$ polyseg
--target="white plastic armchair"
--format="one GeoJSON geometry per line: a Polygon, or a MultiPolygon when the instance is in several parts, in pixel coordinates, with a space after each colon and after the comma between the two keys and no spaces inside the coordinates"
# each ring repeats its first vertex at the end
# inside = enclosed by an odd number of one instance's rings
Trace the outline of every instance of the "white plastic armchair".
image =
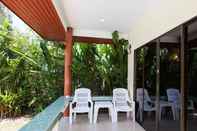
{"type": "MultiPolygon", "coordinates": [[[[180,105],[181,99],[180,94],[178,89],[170,88],[168,90],[167,88],[167,93],[168,101],[173,102],[175,106],[176,109],[179,110],[180,110],[180,105]]],[[[188,102],[187,109],[190,110],[194,110],[194,104],[192,100],[188,100],[188,102]]]]}
{"type": "Polygon", "coordinates": [[[134,123],[135,121],[135,102],[130,100],[128,93],[128,90],[127,90],[123,88],[117,88],[113,90],[113,98],[114,114],[115,122],[117,121],[118,113],[119,112],[127,112],[127,117],[129,117],[129,115],[132,115],[132,119],[134,123]]]}
{"type": "MultiPolygon", "coordinates": [[[[137,101],[139,104],[138,112],[140,116],[140,120],[141,122],[143,118],[142,118],[143,116],[142,115],[143,111],[152,112],[152,111],[156,111],[155,102],[153,102],[150,98],[147,90],[142,88],[137,88],[137,101]]],[[[161,115],[161,112],[160,113],[161,115]]]]}
{"type": "Polygon", "coordinates": [[[175,108],[175,118],[178,119],[179,119],[179,115],[180,107],[181,103],[180,105],[180,97],[181,99],[180,94],[178,89],[170,88],[168,89],[167,89],[166,93],[167,91],[167,95],[168,101],[173,103],[175,108]]]}
{"type": "Polygon", "coordinates": [[[70,104],[70,120],[69,118],[70,124],[72,124],[73,116],[74,113],[74,118],[76,118],[76,114],[79,113],[88,113],[88,117],[90,121],[91,124],[92,122],[92,118],[93,108],[93,104],[91,96],[91,90],[86,88],[78,88],[80,89],[76,89],[75,92],[73,100],[70,104]]]}

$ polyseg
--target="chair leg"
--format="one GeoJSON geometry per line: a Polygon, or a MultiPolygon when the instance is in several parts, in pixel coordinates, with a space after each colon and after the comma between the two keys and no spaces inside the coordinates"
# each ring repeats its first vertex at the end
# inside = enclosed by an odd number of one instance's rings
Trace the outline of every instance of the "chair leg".
{"type": "Polygon", "coordinates": [[[129,118],[130,114],[130,112],[127,112],[127,118],[129,118]]]}
{"type": "Polygon", "coordinates": [[[140,113],[138,109],[137,112],[137,116],[136,114],[137,118],[138,119],[140,120],[140,113]]]}
{"type": "Polygon", "coordinates": [[[176,119],[179,120],[180,118],[180,113],[178,107],[176,110],[176,119]]]}
{"type": "Polygon", "coordinates": [[[69,123],[72,124],[72,111],[70,111],[69,119],[69,123]]]}
{"type": "Polygon", "coordinates": [[[76,117],[77,113],[75,111],[74,116],[74,120],[76,120],[76,117]]]}
{"type": "Polygon", "coordinates": [[[141,110],[139,110],[140,118],[140,122],[144,121],[143,120],[143,115],[142,117],[143,111],[141,110]]]}
{"type": "Polygon", "coordinates": [[[174,115],[175,119],[174,117],[175,120],[179,120],[179,115],[178,117],[179,113],[179,112],[177,108],[174,108],[174,115]]]}
{"type": "Polygon", "coordinates": [[[111,109],[112,108],[108,108],[109,113],[109,117],[112,117],[111,112],[112,114],[111,109]]]}
{"type": "Polygon", "coordinates": [[[135,113],[136,109],[135,106],[135,102],[133,105],[132,118],[133,122],[135,122],[135,118],[136,114],[135,113]]]}
{"type": "Polygon", "coordinates": [[[160,107],[159,118],[160,121],[161,119],[162,109],[164,108],[160,107]]]}
{"type": "Polygon", "coordinates": [[[98,113],[98,108],[95,108],[94,111],[94,115],[93,120],[94,118],[94,125],[97,121],[98,113]]]}
{"type": "Polygon", "coordinates": [[[133,109],[132,114],[132,119],[134,123],[135,121],[135,111],[133,109]]]}
{"type": "Polygon", "coordinates": [[[89,116],[89,120],[91,124],[92,122],[92,118],[93,110],[91,108],[88,114],[89,116]]]}
{"type": "Polygon", "coordinates": [[[73,112],[72,108],[72,104],[70,104],[69,107],[69,123],[72,124],[72,116],[73,112]]]}
{"type": "Polygon", "coordinates": [[[113,115],[114,113],[114,122],[117,122],[118,118],[118,112],[116,111],[114,111],[113,115]]]}
{"type": "Polygon", "coordinates": [[[113,114],[115,114],[112,106],[111,108],[110,106],[109,110],[111,118],[112,123],[116,122],[115,121],[115,115],[113,114]]]}

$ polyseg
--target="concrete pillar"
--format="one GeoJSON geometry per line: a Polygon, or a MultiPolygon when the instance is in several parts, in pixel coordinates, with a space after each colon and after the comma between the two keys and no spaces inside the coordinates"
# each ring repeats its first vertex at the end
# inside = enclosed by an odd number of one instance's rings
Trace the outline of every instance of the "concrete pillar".
{"type": "MultiPolygon", "coordinates": [[[[64,54],[65,55],[64,58],[64,96],[69,97],[67,96],[71,96],[72,82],[72,69],[71,71],[72,65],[72,55],[73,39],[73,30],[70,26],[67,30],[66,35],[65,47],[64,54]]],[[[64,116],[69,116],[69,111],[67,108],[65,112],[64,111],[64,116]]]]}

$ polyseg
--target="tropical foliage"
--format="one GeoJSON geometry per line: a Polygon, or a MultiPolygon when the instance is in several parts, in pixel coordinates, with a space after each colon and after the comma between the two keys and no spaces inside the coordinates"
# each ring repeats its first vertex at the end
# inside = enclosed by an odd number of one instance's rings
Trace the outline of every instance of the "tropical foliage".
{"type": "Polygon", "coordinates": [[[111,95],[112,93],[113,88],[117,87],[121,87],[126,88],[127,84],[127,49],[128,41],[124,39],[119,39],[118,32],[116,31],[112,34],[113,38],[113,44],[111,45],[90,45],[82,43],[78,43],[74,46],[74,50],[73,71],[73,88],[78,88],[79,86],[83,87],[84,86],[89,88],[93,91],[93,95],[111,95]]]}
{"type": "Polygon", "coordinates": [[[63,78],[63,63],[64,58],[63,51],[63,46],[59,44],[53,44],[55,43],[45,41],[39,38],[32,39],[31,36],[25,36],[12,29],[8,20],[6,19],[3,23],[0,28],[0,90],[0,107],[2,115],[15,115],[23,113],[34,112],[39,112],[47,105],[52,101],[62,94],[63,78]]]}

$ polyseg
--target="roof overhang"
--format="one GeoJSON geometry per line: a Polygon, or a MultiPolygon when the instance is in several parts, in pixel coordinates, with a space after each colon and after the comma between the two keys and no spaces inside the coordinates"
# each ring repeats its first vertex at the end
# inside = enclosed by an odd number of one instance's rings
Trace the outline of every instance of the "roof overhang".
{"type": "Polygon", "coordinates": [[[45,39],[50,40],[61,41],[65,41],[65,31],[66,33],[65,22],[63,25],[58,14],[56,10],[52,1],[54,0],[1,0],[1,2],[13,12],[20,18],[36,32],[42,37],[45,39]]]}

